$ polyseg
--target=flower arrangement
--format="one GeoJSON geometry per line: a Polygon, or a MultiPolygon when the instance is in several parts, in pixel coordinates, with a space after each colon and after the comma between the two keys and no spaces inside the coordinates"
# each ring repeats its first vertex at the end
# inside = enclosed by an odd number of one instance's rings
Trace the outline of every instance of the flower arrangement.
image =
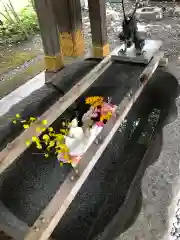
{"type": "MultiPolygon", "coordinates": [[[[116,109],[116,106],[111,104],[110,101],[105,102],[103,97],[98,96],[94,96],[92,97],[88,97],[85,99],[85,103],[89,105],[90,105],[89,111],[84,114],[82,118],[83,126],[82,125],[83,130],[83,134],[84,133],[78,146],[74,147],[72,147],[74,142],[75,143],[77,142],[70,139],[69,140],[67,135],[66,139],[66,142],[69,147],[70,151],[70,155],[72,160],[72,165],[75,169],[81,159],[83,155],[94,140],[98,134],[99,134],[106,123],[112,116],[116,109]]],[[[59,158],[63,161],[61,154],[60,153],[59,158]]],[[[78,130],[79,127],[77,127],[78,133],[80,129],[78,130]]]]}
{"type": "MultiPolygon", "coordinates": [[[[57,133],[52,127],[47,127],[48,121],[43,119],[36,129],[36,133],[41,133],[41,137],[34,136],[30,139],[25,140],[28,147],[32,144],[35,144],[36,148],[43,152],[39,154],[43,154],[45,158],[48,158],[51,154],[55,154],[61,166],[65,163],[70,163],[73,167],[77,166],[77,165],[80,160],[82,155],[81,156],[77,155],[72,155],[67,143],[67,139],[69,138],[69,142],[73,140],[70,132],[72,132],[72,128],[76,128],[75,135],[72,137],[79,141],[78,137],[76,138],[77,134],[83,136],[83,130],[77,126],[73,126],[73,120],[71,123],[68,121],[64,121],[61,123],[62,127],[57,133]]],[[[98,127],[102,128],[107,121],[111,118],[116,108],[117,107],[109,102],[105,102],[103,97],[97,96],[88,97],[84,100],[86,104],[90,105],[90,114],[87,118],[93,119],[93,123],[98,127]]],[[[38,118],[32,116],[25,120],[21,118],[20,114],[16,114],[15,118],[12,123],[17,124],[19,121],[24,129],[28,129],[38,118]]]]}

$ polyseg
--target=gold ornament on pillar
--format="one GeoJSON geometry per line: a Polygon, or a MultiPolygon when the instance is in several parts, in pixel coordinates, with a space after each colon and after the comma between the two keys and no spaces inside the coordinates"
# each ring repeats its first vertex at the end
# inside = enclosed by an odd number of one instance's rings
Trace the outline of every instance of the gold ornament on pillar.
{"type": "Polygon", "coordinates": [[[82,56],[84,53],[85,46],[84,43],[84,38],[83,31],[80,29],[79,29],[73,33],[68,32],[64,32],[60,33],[60,46],[61,52],[63,56],[68,56],[75,57],[82,56]]]}
{"type": "Polygon", "coordinates": [[[104,57],[108,56],[109,52],[110,54],[110,49],[109,44],[107,44],[103,46],[94,46],[93,49],[94,57],[104,57]]]}

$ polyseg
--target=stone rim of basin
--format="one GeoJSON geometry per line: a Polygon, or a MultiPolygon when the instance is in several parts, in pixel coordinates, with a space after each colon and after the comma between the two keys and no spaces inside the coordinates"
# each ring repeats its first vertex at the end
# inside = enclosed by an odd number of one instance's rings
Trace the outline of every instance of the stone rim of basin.
{"type": "Polygon", "coordinates": [[[145,7],[137,9],[137,11],[135,12],[142,14],[153,14],[158,12],[159,14],[162,10],[162,9],[158,7],[145,7]]]}

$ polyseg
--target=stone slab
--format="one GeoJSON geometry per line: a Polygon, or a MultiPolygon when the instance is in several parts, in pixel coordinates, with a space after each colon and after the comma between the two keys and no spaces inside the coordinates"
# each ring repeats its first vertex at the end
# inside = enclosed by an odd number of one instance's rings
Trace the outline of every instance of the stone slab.
{"type": "Polygon", "coordinates": [[[161,8],[157,7],[144,7],[142,8],[138,8],[136,11],[136,16],[138,20],[142,19],[155,21],[158,20],[162,19],[163,17],[163,10],[161,8]]]}
{"type": "MultiPolygon", "coordinates": [[[[156,52],[159,50],[162,44],[162,41],[158,40],[145,40],[145,45],[142,50],[142,54],[137,56],[135,47],[133,45],[130,49],[129,47],[125,53],[120,51],[113,55],[112,58],[113,60],[120,61],[131,62],[138,63],[142,63],[149,64],[147,63],[151,60],[155,53],[156,52]]],[[[121,49],[124,49],[124,46],[126,45],[123,44],[121,49]]]]}

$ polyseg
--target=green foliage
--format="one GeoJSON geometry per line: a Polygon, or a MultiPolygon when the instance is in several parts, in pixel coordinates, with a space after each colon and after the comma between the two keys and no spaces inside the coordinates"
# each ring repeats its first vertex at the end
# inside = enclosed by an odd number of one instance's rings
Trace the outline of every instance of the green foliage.
{"type": "Polygon", "coordinates": [[[36,33],[39,31],[39,27],[37,19],[37,16],[35,12],[32,7],[28,6],[30,7],[27,7],[23,9],[22,10],[20,14],[20,19],[23,25],[27,32],[30,32],[31,34],[36,33]]]}
{"type": "Polygon", "coordinates": [[[10,1],[9,0],[9,4],[4,6],[5,12],[6,13],[0,13],[4,17],[4,21],[3,22],[0,26],[0,44],[9,44],[16,43],[22,41],[27,40],[29,36],[33,35],[39,32],[39,28],[36,13],[32,5],[29,5],[21,10],[21,12],[17,14],[10,1]]]}

